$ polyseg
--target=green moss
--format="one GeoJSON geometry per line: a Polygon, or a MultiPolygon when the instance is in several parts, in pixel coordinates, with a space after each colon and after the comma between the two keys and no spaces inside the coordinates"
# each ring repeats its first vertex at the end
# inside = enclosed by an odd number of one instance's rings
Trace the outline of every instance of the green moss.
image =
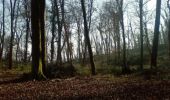
{"type": "Polygon", "coordinates": [[[43,68],[42,63],[42,59],[40,57],[39,61],[38,72],[38,78],[41,79],[47,79],[43,72],[43,70],[42,66],[43,68]]]}

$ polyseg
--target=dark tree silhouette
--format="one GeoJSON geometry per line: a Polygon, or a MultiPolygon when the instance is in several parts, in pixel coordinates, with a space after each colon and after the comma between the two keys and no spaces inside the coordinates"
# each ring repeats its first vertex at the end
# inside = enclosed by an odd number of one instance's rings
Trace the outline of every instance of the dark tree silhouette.
{"type": "Polygon", "coordinates": [[[123,0],[116,0],[118,7],[119,11],[120,23],[122,31],[123,43],[123,61],[122,72],[125,73],[129,73],[130,70],[127,64],[126,50],[126,40],[125,33],[124,24],[124,20],[123,13],[124,15],[123,10],[123,0]]]}
{"type": "Polygon", "coordinates": [[[141,52],[140,56],[141,56],[140,68],[142,71],[143,67],[143,0],[141,0],[139,1],[140,15],[140,31],[141,45],[141,52]]]}
{"type": "Polygon", "coordinates": [[[3,5],[3,19],[2,17],[3,22],[2,25],[3,29],[3,33],[1,38],[0,51],[0,62],[1,64],[3,53],[4,48],[4,44],[5,32],[5,0],[2,1],[3,5]]]}
{"type": "Polygon", "coordinates": [[[14,35],[15,31],[14,33],[14,24],[15,10],[17,0],[12,1],[14,0],[10,0],[10,12],[11,10],[10,15],[11,19],[10,17],[11,23],[11,33],[10,42],[9,46],[10,44],[9,51],[9,56],[8,54],[9,58],[9,69],[12,69],[13,63],[12,56],[13,58],[13,45],[15,33],[14,35]]]}
{"type": "Polygon", "coordinates": [[[31,0],[31,13],[32,35],[32,72],[33,78],[38,79],[46,78],[43,73],[43,70],[45,66],[45,37],[44,22],[44,18],[45,4],[45,0],[31,0]]]}
{"type": "Polygon", "coordinates": [[[159,37],[160,31],[159,33],[160,21],[161,7],[161,0],[157,0],[156,9],[156,16],[155,21],[154,36],[152,49],[151,60],[151,68],[156,67],[157,67],[157,59],[158,45],[159,37]]]}
{"type": "Polygon", "coordinates": [[[92,50],[89,36],[89,32],[87,22],[86,14],[86,10],[84,2],[84,0],[81,0],[81,4],[83,13],[84,23],[84,31],[85,41],[88,47],[88,50],[90,58],[91,67],[91,71],[92,75],[93,75],[97,74],[95,72],[95,65],[93,59],[93,54],[92,50]]]}
{"type": "Polygon", "coordinates": [[[25,12],[26,16],[25,14],[26,17],[24,17],[25,19],[26,32],[25,39],[25,44],[24,57],[24,62],[26,63],[28,59],[27,55],[28,53],[28,42],[30,31],[30,16],[29,9],[30,11],[29,6],[29,0],[24,0],[24,4],[25,12]]]}

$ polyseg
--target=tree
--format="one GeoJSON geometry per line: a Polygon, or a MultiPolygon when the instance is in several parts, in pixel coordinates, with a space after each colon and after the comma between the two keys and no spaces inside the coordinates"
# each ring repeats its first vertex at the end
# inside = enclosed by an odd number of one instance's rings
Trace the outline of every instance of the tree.
{"type": "Polygon", "coordinates": [[[123,10],[123,0],[118,1],[120,0],[116,0],[117,2],[118,7],[119,11],[120,23],[122,31],[123,43],[123,61],[122,72],[124,73],[128,73],[130,70],[128,66],[127,65],[126,51],[126,41],[125,34],[124,23],[123,10]]]}
{"type": "Polygon", "coordinates": [[[5,0],[2,1],[3,7],[3,20],[2,18],[3,22],[2,26],[3,28],[3,33],[1,39],[0,52],[0,64],[1,62],[3,54],[4,46],[5,30],[5,0]]]}
{"type": "MultiPolygon", "coordinates": [[[[62,52],[61,43],[62,29],[63,24],[62,26],[63,22],[63,17],[60,21],[60,14],[59,10],[60,12],[58,5],[58,0],[55,0],[56,8],[57,21],[58,29],[58,36],[57,45],[58,43],[57,48],[57,64],[60,65],[62,64],[62,58],[61,54],[62,52]]],[[[61,6],[64,6],[64,1],[62,0],[62,1],[61,4],[62,2],[61,6]]],[[[61,8],[62,10],[62,7],[61,8]]]]}
{"type": "Polygon", "coordinates": [[[10,41],[9,54],[9,69],[11,69],[13,65],[13,59],[12,61],[13,53],[13,43],[15,34],[14,29],[14,23],[15,11],[17,0],[12,1],[14,0],[10,0],[10,12],[11,10],[10,14],[11,20],[10,18],[11,22],[11,36],[10,41]]]}
{"type": "Polygon", "coordinates": [[[152,48],[151,61],[151,68],[154,68],[155,67],[156,69],[157,65],[157,58],[158,46],[159,36],[160,32],[159,34],[160,21],[161,7],[161,0],[157,0],[156,9],[156,13],[155,24],[154,33],[153,44],[152,48]]]}
{"type": "Polygon", "coordinates": [[[95,75],[96,74],[95,69],[95,65],[93,59],[93,54],[90,41],[89,35],[89,31],[87,21],[86,14],[86,10],[84,2],[84,0],[81,0],[82,12],[83,12],[84,24],[84,31],[85,41],[88,47],[88,50],[90,58],[91,67],[91,71],[92,75],[95,75]]]}
{"type": "Polygon", "coordinates": [[[82,33],[81,35],[82,27],[82,11],[80,10],[81,8],[81,6],[79,2],[75,2],[71,1],[69,5],[69,10],[71,11],[69,11],[71,14],[72,20],[76,23],[77,33],[77,57],[79,62],[83,61],[82,60],[82,51],[84,51],[80,49],[83,48],[81,46],[82,42],[81,44],[82,40],[82,33]]]}
{"type": "Polygon", "coordinates": [[[45,67],[45,61],[46,63],[45,58],[45,33],[44,24],[45,24],[44,20],[45,4],[45,0],[31,0],[31,16],[32,32],[32,72],[33,78],[38,79],[47,78],[44,75],[43,70],[45,67]]]}
{"type": "Polygon", "coordinates": [[[25,14],[25,18],[24,16],[25,20],[26,31],[25,40],[25,46],[24,49],[25,47],[24,54],[24,62],[26,63],[28,59],[27,60],[28,48],[28,42],[30,31],[30,13],[29,0],[24,0],[24,4],[25,14]]]}
{"type": "Polygon", "coordinates": [[[139,1],[140,15],[140,37],[141,43],[140,41],[141,45],[141,50],[140,57],[141,55],[140,68],[142,71],[143,67],[143,0],[141,0],[139,1]]]}
{"type": "MultiPolygon", "coordinates": [[[[18,1],[16,6],[15,17],[14,26],[14,30],[15,38],[14,38],[16,41],[15,40],[17,48],[16,51],[16,63],[18,60],[18,54],[20,45],[20,41],[22,37],[23,33],[22,31],[21,34],[19,35],[20,32],[17,31],[18,27],[18,20],[20,8],[19,4],[21,3],[18,1]]],[[[14,41],[14,40],[13,39],[13,41],[14,41]]],[[[14,46],[14,43],[13,44],[14,46]]]]}
{"type": "Polygon", "coordinates": [[[51,20],[52,25],[51,28],[52,26],[51,31],[52,36],[51,41],[51,52],[50,50],[51,54],[51,60],[50,58],[51,62],[52,63],[54,59],[54,49],[55,47],[54,42],[55,38],[56,34],[55,36],[56,26],[56,19],[55,21],[56,17],[56,8],[57,6],[55,2],[57,0],[51,0],[52,8],[51,6],[52,11],[51,20]]]}
{"type": "MultiPolygon", "coordinates": [[[[168,49],[169,53],[169,59],[170,57],[170,18],[169,16],[168,18],[168,26],[167,24],[168,28],[168,39],[169,51],[168,49]]],[[[168,0],[167,3],[169,11],[169,15],[170,17],[170,0],[168,0]]]]}

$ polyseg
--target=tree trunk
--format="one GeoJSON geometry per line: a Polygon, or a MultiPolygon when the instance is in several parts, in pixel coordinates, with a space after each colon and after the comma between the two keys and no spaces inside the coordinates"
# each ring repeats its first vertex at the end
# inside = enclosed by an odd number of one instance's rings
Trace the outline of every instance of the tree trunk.
{"type": "Polygon", "coordinates": [[[28,3],[27,2],[29,1],[25,0],[24,1],[25,3],[24,7],[25,5],[26,18],[25,17],[26,29],[25,42],[24,58],[24,61],[26,64],[27,60],[28,46],[28,41],[30,30],[30,20],[28,10],[28,3]]]}
{"type": "Polygon", "coordinates": [[[55,33],[56,29],[55,24],[56,26],[55,22],[56,23],[55,19],[56,17],[55,8],[55,4],[53,3],[56,3],[52,1],[51,4],[52,2],[52,13],[53,11],[52,16],[51,22],[52,24],[51,34],[52,33],[51,46],[51,64],[53,62],[54,58],[54,50],[55,46],[54,45],[55,33]]]}
{"type": "Polygon", "coordinates": [[[147,48],[149,52],[150,56],[151,54],[151,47],[149,38],[148,34],[147,23],[145,21],[144,26],[145,28],[143,29],[145,29],[146,41],[147,48]]]}
{"type": "Polygon", "coordinates": [[[140,50],[141,48],[140,53],[140,61],[141,59],[140,64],[140,70],[143,70],[143,0],[141,0],[139,1],[140,15],[140,37],[141,43],[140,41],[141,45],[141,47],[140,50]]]}
{"type": "Polygon", "coordinates": [[[18,0],[14,0],[14,4],[12,1],[13,0],[10,0],[10,10],[11,10],[10,14],[11,20],[10,18],[11,22],[11,33],[10,42],[9,47],[10,45],[9,50],[9,69],[12,69],[13,63],[12,56],[13,58],[13,43],[15,34],[13,33],[15,33],[14,30],[14,17],[15,13],[16,1],[18,0]]]}
{"type": "MultiPolygon", "coordinates": [[[[169,60],[170,58],[170,16],[168,19],[168,50],[169,60]]],[[[169,17],[170,15],[170,0],[168,0],[167,3],[169,11],[169,17]]]]}
{"type": "Polygon", "coordinates": [[[2,23],[3,27],[3,32],[1,40],[1,44],[0,53],[0,62],[1,64],[3,54],[4,44],[5,30],[5,0],[3,0],[3,20],[2,18],[3,22],[3,25],[2,23]]]}
{"type": "Polygon", "coordinates": [[[43,73],[43,69],[45,69],[42,67],[45,67],[45,38],[44,21],[44,14],[45,4],[45,0],[40,0],[42,1],[36,0],[31,0],[31,14],[32,30],[32,72],[33,78],[38,79],[42,79],[46,78],[43,73]]]}
{"type": "Polygon", "coordinates": [[[78,39],[77,44],[78,44],[78,48],[77,52],[79,63],[80,63],[82,59],[80,47],[82,46],[80,46],[81,38],[81,34],[80,36],[81,30],[80,25],[80,21],[77,21],[76,25],[77,23],[77,26],[78,30],[77,28],[78,39]]]}
{"type": "Polygon", "coordinates": [[[137,42],[135,38],[134,32],[133,31],[131,21],[130,23],[130,27],[131,35],[133,39],[134,45],[133,47],[136,48],[137,46],[137,42]]]}
{"type": "Polygon", "coordinates": [[[119,13],[120,19],[120,23],[122,30],[123,44],[123,61],[122,72],[125,73],[129,73],[130,70],[128,66],[127,65],[126,52],[126,41],[125,34],[124,23],[123,10],[123,0],[120,1],[116,0],[119,8],[119,11],[120,15],[119,13]]]}
{"type": "MultiPolygon", "coordinates": [[[[169,60],[170,58],[170,17],[168,20],[168,47],[169,51],[168,49],[169,60]]],[[[170,8],[169,9],[170,11],[170,8]]]]}
{"type": "Polygon", "coordinates": [[[161,9],[161,0],[157,0],[156,11],[155,25],[154,32],[154,36],[152,49],[151,62],[151,69],[154,68],[158,67],[157,66],[157,56],[158,48],[159,34],[160,19],[161,9]]]}
{"type": "Polygon", "coordinates": [[[57,17],[58,31],[58,39],[57,44],[58,42],[57,53],[57,64],[60,65],[62,64],[62,60],[61,51],[62,53],[61,44],[61,37],[62,33],[61,35],[62,29],[62,21],[60,21],[60,14],[58,6],[58,0],[57,1],[55,0],[56,1],[55,4],[57,5],[56,10],[57,17]]]}
{"type": "Polygon", "coordinates": [[[93,59],[93,54],[92,50],[89,36],[89,32],[87,22],[86,15],[86,11],[84,3],[84,0],[81,0],[81,4],[83,13],[84,23],[84,34],[87,46],[88,46],[88,50],[90,58],[91,67],[91,71],[92,75],[93,75],[97,74],[95,72],[95,65],[93,59]]]}

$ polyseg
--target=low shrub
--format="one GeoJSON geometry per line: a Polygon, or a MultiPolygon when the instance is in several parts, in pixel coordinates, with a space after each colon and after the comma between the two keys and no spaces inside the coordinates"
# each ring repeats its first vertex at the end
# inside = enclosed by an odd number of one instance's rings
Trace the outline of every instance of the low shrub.
{"type": "Polygon", "coordinates": [[[72,65],[74,64],[70,64],[66,63],[67,64],[64,64],[60,66],[59,66],[56,64],[48,64],[47,67],[44,72],[47,77],[50,78],[60,78],[71,77],[75,75],[76,71],[74,66],[72,65]]]}

